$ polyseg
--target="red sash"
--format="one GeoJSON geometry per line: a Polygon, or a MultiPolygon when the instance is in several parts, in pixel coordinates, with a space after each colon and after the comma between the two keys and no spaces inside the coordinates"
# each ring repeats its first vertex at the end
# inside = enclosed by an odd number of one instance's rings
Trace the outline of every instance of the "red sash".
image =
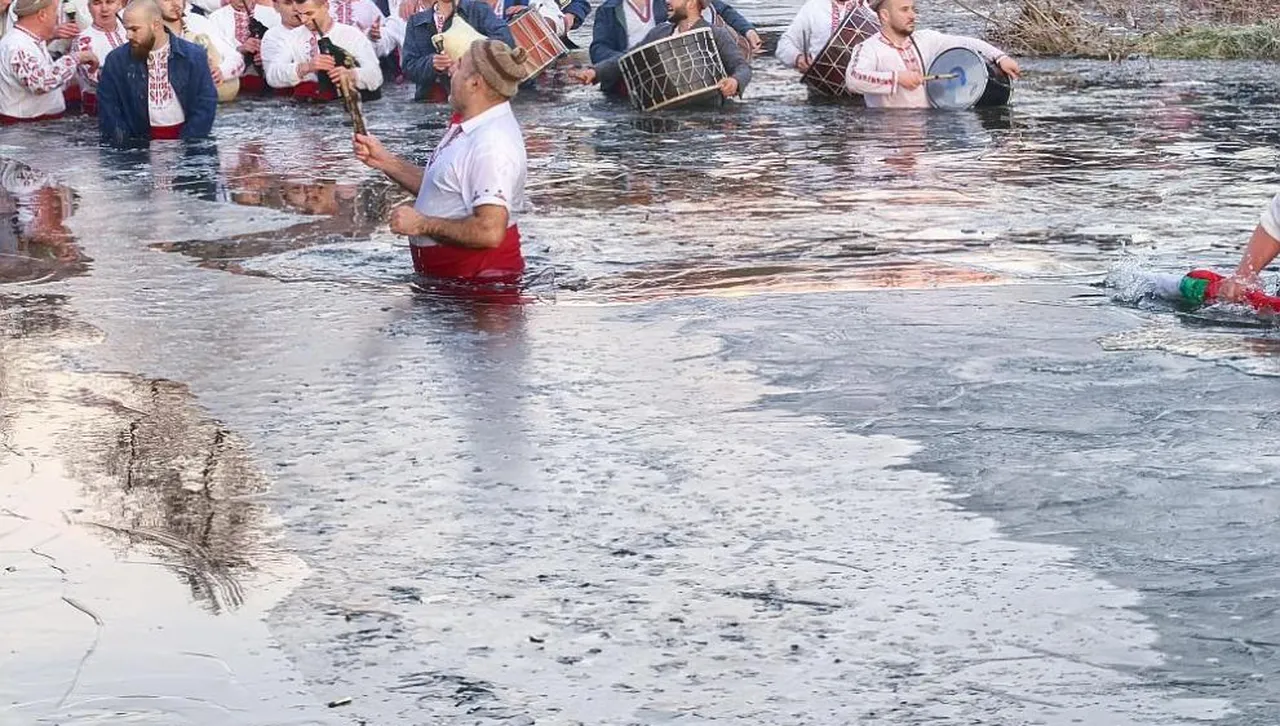
{"type": "Polygon", "coordinates": [[[82,93],[79,83],[71,83],[65,87],[63,91],[64,101],[67,108],[73,108],[81,103],[82,93]]]}
{"type": "Polygon", "coordinates": [[[470,249],[446,245],[412,246],[411,251],[415,272],[425,276],[459,279],[477,282],[493,282],[512,283],[517,281],[525,268],[520,246],[520,235],[517,225],[509,226],[502,242],[497,248],[483,250],[470,249]]]}
{"type": "Polygon", "coordinates": [[[21,123],[25,123],[55,120],[59,119],[63,117],[63,113],[60,112],[55,114],[49,114],[32,117],[16,117],[0,114],[0,125],[11,125],[21,123]]]}
{"type": "Polygon", "coordinates": [[[295,99],[313,102],[326,102],[336,100],[336,91],[332,89],[322,90],[317,82],[311,81],[304,81],[293,88],[293,95],[295,99]]]}
{"type": "Polygon", "coordinates": [[[183,124],[176,125],[159,127],[153,125],[150,130],[151,136],[151,140],[179,140],[183,124]]]}
{"type": "Polygon", "coordinates": [[[98,108],[97,106],[96,93],[88,91],[83,91],[81,98],[81,108],[84,114],[96,117],[98,108]]]}
{"type": "Polygon", "coordinates": [[[240,93],[261,93],[267,88],[263,76],[247,74],[240,77],[240,93]]]}
{"type": "Polygon", "coordinates": [[[443,85],[439,83],[432,83],[428,90],[426,96],[423,100],[427,103],[444,103],[448,101],[449,91],[448,85],[443,85]]]}

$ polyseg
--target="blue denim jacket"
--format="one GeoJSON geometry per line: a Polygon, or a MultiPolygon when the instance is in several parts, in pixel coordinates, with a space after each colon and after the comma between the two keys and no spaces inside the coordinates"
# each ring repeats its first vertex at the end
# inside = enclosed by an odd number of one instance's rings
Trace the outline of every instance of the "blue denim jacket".
{"type": "MultiPolygon", "coordinates": [[[[131,54],[129,44],[124,44],[110,52],[103,63],[97,93],[99,130],[104,141],[120,146],[135,143],[149,143],[150,127],[148,96],[148,72],[146,59],[135,59],[131,54]]],[[[183,139],[203,138],[210,134],[216,113],[217,91],[212,79],[206,52],[202,47],[173,35],[166,29],[170,42],[169,79],[184,113],[185,119],[181,133],[183,139]]]]}
{"type": "MultiPolygon", "coordinates": [[[[590,60],[595,65],[623,54],[628,50],[625,0],[606,0],[596,10],[592,41],[590,47],[590,60]]],[[[728,25],[741,35],[745,36],[747,32],[754,29],[754,25],[737,11],[722,0],[711,0],[711,5],[715,13],[721,16],[728,25]]],[[[667,9],[665,0],[650,0],[655,26],[660,25],[667,20],[667,9]]]]}

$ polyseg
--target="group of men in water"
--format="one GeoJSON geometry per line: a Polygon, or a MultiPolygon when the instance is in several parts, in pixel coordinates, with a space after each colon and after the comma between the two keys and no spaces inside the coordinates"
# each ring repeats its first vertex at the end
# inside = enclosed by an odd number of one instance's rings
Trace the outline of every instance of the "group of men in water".
{"type": "MultiPolygon", "coordinates": [[[[355,155],[418,196],[413,206],[394,210],[390,228],[411,238],[415,270],[423,274],[472,280],[513,281],[524,270],[515,215],[522,206],[527,165],[523,135],[508,103],[525,80],[525,50],[517,47],[507,21],[525,12],[536,12],[546,26],[565,39],[591,15],[589,0],[132,0],[122,9],[122,0],[0,0],[6,31],[0,39],[0,124],[58,118],[70,102],[97,116],[103,137],[117,143],[203,137],[211,131],[218,103],[247,93],[272,93],[312,101],[330,101],[345,93],[376,99],[386,76],[397,74],[416,84],[415,100],[450,101],[454,118],[424,169],[390,155],[372,135],[356,134],[355,155]],[[438,40],[459,22],[481,36],[461,53],[445,53],[438,40]]],[[[915,0],[808,0],[779,40],[776,57],[803,74],[853,11],[874,13],[881,31],[854,47],[846,71],[846,86],[872,107],[920,108],[929,106],[923,89],[932,59],[948,48],[965,46],[1016,79],[1021,71],[1015,60],[982,40],[916,29],[915,0]]],[[[750,58],[763,44],[754,26],[723,0],[605,0],[595,11],[589,68],[575,75],[582,83],[599,83],[606,93],[624,93],[618,60],[632,48],[701,28],[710,28],[727,74],[718,87],[724,97],[741,95],[751,78],[750,58]]],[[[1280,248],[1280,195],[1256,231],[1237,276],[1224,290],[1229,296],[1247,288],[1280,248]]]]}

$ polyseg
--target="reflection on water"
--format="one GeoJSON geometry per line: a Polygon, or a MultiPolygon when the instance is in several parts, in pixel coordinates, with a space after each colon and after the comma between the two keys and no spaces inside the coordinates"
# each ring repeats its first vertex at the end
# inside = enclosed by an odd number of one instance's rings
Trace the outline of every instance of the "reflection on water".
{"type": "Polygon", "coordinates": [[[0,283],[50,280],[83,273],[91,260],[83,254],[64,222],[74,214],[77,200],[72,190],[37,170],[11,159],[0,157],[0,283]]]}

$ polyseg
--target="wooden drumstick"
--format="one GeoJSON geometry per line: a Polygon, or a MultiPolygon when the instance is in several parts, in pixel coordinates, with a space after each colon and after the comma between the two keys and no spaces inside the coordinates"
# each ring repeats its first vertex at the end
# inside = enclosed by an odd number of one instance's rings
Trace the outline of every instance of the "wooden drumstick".
{"type": "Polygon", "coordinates": [[[924,76],[923,81],[927,82],[932,81],[951,80],[959,78],[960,74],[958,73],[947,73],[943,74],[933,74],[924,76]]]}

